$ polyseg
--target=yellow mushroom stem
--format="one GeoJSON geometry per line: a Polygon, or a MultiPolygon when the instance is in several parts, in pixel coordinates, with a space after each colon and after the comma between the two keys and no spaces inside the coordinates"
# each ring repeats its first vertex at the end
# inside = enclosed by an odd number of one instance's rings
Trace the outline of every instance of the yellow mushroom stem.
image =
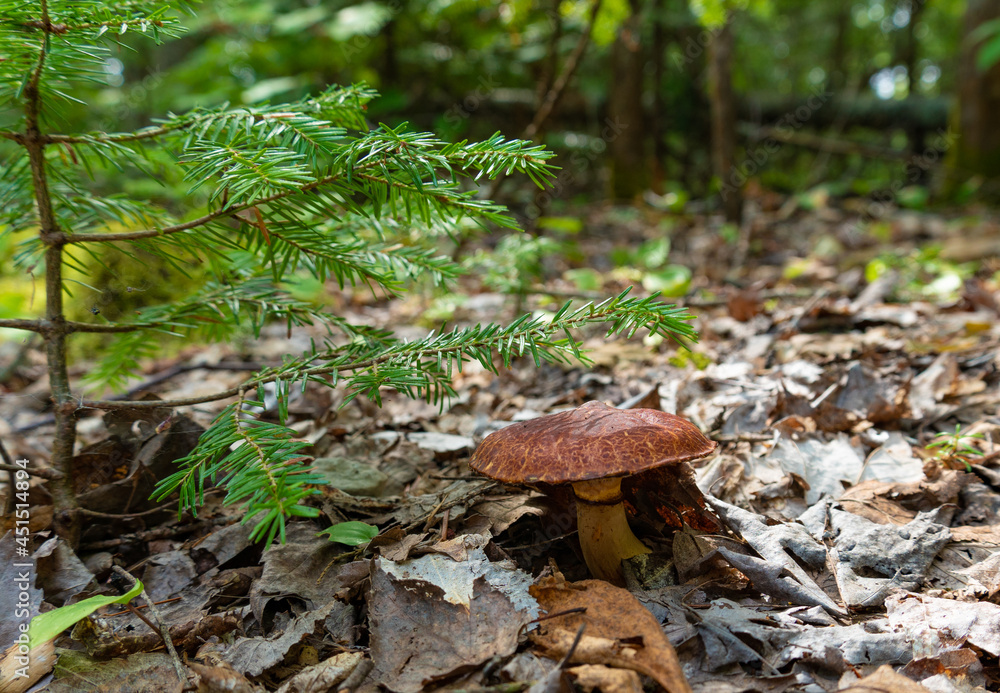
{"type": "Polygon", "coordinates": [[[652,552],[632,532],[628,523],[621,491],[621,477],[572,483],[577,502],[578,533],[584,558],[592,576],[620,586],[625,584],[620,562],[634,556],[652,552]]]}

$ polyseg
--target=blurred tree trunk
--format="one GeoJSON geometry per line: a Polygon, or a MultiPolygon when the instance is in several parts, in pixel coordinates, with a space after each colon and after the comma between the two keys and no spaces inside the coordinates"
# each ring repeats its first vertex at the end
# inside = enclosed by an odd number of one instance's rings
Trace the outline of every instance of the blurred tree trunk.
{"type": "MultiPolygon", "coordinates": [[[[921,2],[909,2],[910,18],[905,30],[900,53],[900,61],[907,70],[908,90],[908,97],[916,97],[917,87],[919,80],[917,73],[918,45],[915,28],[920,19],[925,3],[921,2]]],[[[910,149],[914,156],[921,156],[924,152],[926,147],[925,138],[926,130],[918,125],[910,125],[907,129],[907,133],[910,149]]],[[[925,166],[911,166],[907,174],[908,180],[924,185],[928,183],[929,169],[925,166]]]]}
{"type": "Polygon", "coordinates": [[[549,39],[546,58],[542,66],[542,70],[536,85],[536,108],[540,108],[557,77],[559,65],[559,49],[563,31],[562,15],[559,11],[560,0],[552,0],[546,12],[552,23],[552,30],[549,39]]]}
{"type": "Polygon", "coordinates": [[[736,121],[731,78],[733,39],[730,17],[726,24],[713,32],[709,47],[709,68],[710,96],[712,115],[712,156],[714,172],[721,184],[721,193],[726,220],[737,224],[741,221],[742,205],[742,192],[735,175],[736,121]]]}
{"type": "Polygon", "coordinates": [[[383,28],[383,33],[385,44],[383,59],[383,68],[381,76],[383,84],[387,86],[397,86],[399,83],[399,67],[397,46],[396,25],[396,19],[390,19],[383,28]]]}
{"type": "MultiPolygon", "coordinates": [[[[964,20],[958,76],[958,98],[957,111],[958,139],[949,158],[949,185],[960,184],[972,176],[1000,179],[1000,128],[996,125],[1000,111],[1000,65],[995,65],[983,73],[976,67],[976,57],[982,41],[971,41],[969,35],[984,23],[1000,17],[1000,0],[969,0],[964,20]]],[[[988,187],[991,194],[996,191],[997,181],[988,187]]]]}
{"type": "Polygon", "coordinates": [[[666,145],[667,127],[667,111],[665,99],[664,71],[667,46],[666,23],[664,0],[653,0],[651,6],[651,17],[653,24],[653,30],[651,50],[651,58],[653,69],[653,97],[650,127],[653,144],[652,185],[655,192],[662,195],[665,176],[665,164],[668,153],[666,145]]]}
{"type": "Polygon", "coordinates": [[[644,60],[641,38],[641,0],[629,0],[631,14],[621,25],[612,50],[612,80],[608,110],[609,120],[601,135],[608,141],[611,157],[611,194],[614,199],[632,199],[648,186],[649,178],[644,133],[643,110],[644,60]]]}
{"type": "Polygon", "coordinates": [[[844,88],[848,80],[847,49],[849,34],[852,25],[851,16],[851,3],[847,0],[840,0],[836,7],[834,22],[836,27],[836,31],[831,52],[827,83],[829,91],[837,91],[844,88]]]}

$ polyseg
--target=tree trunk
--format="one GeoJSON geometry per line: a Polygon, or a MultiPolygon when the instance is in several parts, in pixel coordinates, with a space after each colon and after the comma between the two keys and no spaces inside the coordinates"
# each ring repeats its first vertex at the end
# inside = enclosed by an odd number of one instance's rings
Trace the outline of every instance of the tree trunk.
{"type": "Polygon", "coordinates": [[[976,59],[981,43],[970,41],[970,34],[984,23],[1000,17],[1000,0],[969,0],[965,16],[960,57],[957,112],[958,138],[949,161],[950,184],[959,184],[975,175],[991,180],[987,192],[994,195],[1000,187],[1000,129],[997,125],[997,115],[1000,111],[1000,65],[995,65],[983,73],[976,67],[976,59]]]}
{"type": "Polygon", "coordinates": [[[653,66],[653,81],[652,85],[653,99],[650,121],[650,134],[653,139],[652,148],[653,157],[652,172],[652,185],[655,192],[662,195],[665,176],[665,164],[667,156],[666,140],[667,132],[666,114],[667,110],[664,94],[666,87],[664,83],[665,69],[665,61],[667,46],[665,9],[663,0],[653,0],[651,7],[651,17],[653,25],[651,62],[653,66]]]}
{"type": "MultiPolygon", "coordinates": [[[[910,18],[904,34],[900,55],[900,59],[907,71],[908,89],[908,97],[916,96],[919,78],[917,74],[918,44],[915,28],[920,19],[922,11],[925,6],[923,2],[910,2],[910,18]]],[[[926,149],[925,130],[917,125],[911,125],[906,128],[910,149],[914,156],[920,157],[926,149]]],[[[907,174],[907,179],[923,185],[927,184],[929,180],[929,167],[910,164],[907,174]]]]}
{"type": "Polygon", "coordinates": [[[836,28],[835,38],[832,46],[827,83],[829,91],[837,91],[844,88],[848,81],[847,49],[849,34],[852,26],[851,13],[851,3],[846,0],[840,0],[835,13],[834,21],[836,28]]]}
{"type": "Polygon", "coordinates": [[[630,0],[631,14],[622,24],[612,50],[612,81],[608,111],[608,121],[601,135],[608,142],[611,158],[611,194],[614,199],[632,199],[649,185],[644,133],[643,102],[644,62],[641,39],[640,0],[630,0]]]}
{"type": "Polygon", "coordinates": [[[742,210],[742,181],[735,174],[736,122],[734,101],[731,80],[733,37],[730,18],[724,26],[713,32],[709,48],[709,73],[712,120],[712,156],[714,172],[721,184],[721,193],[726,221],[738,224],[741,220],[742,210]]]}

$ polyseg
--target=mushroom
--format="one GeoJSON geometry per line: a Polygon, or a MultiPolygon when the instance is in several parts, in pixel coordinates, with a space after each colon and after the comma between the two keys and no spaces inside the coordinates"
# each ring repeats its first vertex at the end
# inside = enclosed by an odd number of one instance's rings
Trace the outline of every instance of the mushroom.
{"type": "Polygon", "coordinates": [[[625,477],[666,465],[707,457],[715,450],[717,444],[703,435],[694,424],[678,416],[652,409],[620,410],[597,401],[591,401],[575,409],[512,424],[487,436],[474,452],[470,464],[473,470],[504,483],[571,485],[576,501],[579,539],[587,566],[595,577],[620,585],[624,583],[621,561],[651,551],[630,531],[620,486],[625,477]]]}

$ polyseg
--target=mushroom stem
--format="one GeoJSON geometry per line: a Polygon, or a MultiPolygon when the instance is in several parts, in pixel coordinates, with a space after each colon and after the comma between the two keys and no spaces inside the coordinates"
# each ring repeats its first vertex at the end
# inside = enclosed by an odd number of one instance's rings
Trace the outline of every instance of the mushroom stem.
{"type": "Polygon", "coordinates": [[[623,503],[620,477],[572,483],[577,502],[578,534],[585,561],[593,576],[620,586],[625,584],[620,562],[634,556],[652,552],[633,533],[629,526],[623,503]]]}

